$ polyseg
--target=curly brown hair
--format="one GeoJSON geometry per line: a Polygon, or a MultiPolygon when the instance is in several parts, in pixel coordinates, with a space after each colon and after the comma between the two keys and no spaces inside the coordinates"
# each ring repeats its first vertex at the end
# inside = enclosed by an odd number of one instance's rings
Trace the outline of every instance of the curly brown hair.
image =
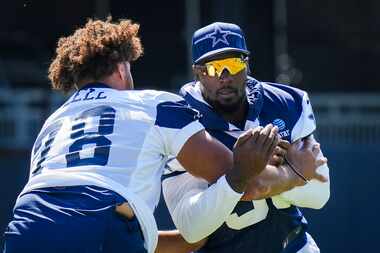
{"type": "Polygon", "coordinates": [[[140,39],[138,36],[139,24],[134,23],[130,20],[121,20],[116,23],[111,22],[110,16],[106,21],[96,20],[88,20],[84,27],[76,30],[71,36],[59,38],[55,56],[49,68],[49,74],[48,76],[51,81],[53,89],[69,92],[74,86],[78,87],[81,82],[85,80],[98,80],[112,74],[115,70],[118,63],[125,61],[134,61],[142,55],[143,49],[140,39]]]}

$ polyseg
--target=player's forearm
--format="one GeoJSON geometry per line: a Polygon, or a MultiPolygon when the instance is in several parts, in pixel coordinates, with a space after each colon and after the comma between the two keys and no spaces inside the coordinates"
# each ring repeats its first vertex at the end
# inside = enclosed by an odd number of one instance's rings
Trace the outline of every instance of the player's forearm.
{"type": "Polygon", "coordinates": [[[220,178],[216,183],[207,188],[199,187],[196,182],[200,179],[193,178],[191,175],[181,174],[176,180],[168,179],[163,182],[163,191],[167,206],[174,223],[186,241],[192,243],[197,242],[207,237],[222,225],[233,210],[243,194],[236,193],[228,184],[224,177],[220,178]],[[178,184],[182,185],[183,189],[178,191],[178,184]]]}
{"type": "Polygon", "coordinates": [[[303,184],[302,180],[296,175],[285,165],[277,167],[271,165],[267,165],[266,169],[257,177],[251,180],[246,190],[242,200],[256,200],[268,198],[273,196],[292,189],[296,186],[299,186],[303,184]]]}
{"type": "Polygon", "coordinates": [[[155,253],[187,253],[195,251],[199,249],[203,246],[207,239],[204,239],[198,242],[194,243],[190,243],[186,242],[179,232],[178,230],[173,230],[171,231],[159,231],[158,243],[156,248],[155,253]]]}

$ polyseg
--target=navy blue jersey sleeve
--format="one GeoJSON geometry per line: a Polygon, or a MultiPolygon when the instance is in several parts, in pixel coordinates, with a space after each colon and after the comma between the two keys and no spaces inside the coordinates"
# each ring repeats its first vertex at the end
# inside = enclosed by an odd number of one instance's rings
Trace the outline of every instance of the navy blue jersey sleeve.
{"type": "Polygon", "coordinates": [[[165,155],[172,156],[176,156],[180,151],[182,147],[191,136],[200,131],[204,129],[199,120],[201,116],[199,112],[189,107],[183,99],[178,101],[168,101],[157,104],[156,109],[157,113],[154,128],[158,131],[158,135],[162,140],[164,145],[165,155]]]}
{"type": "Polygon", "coordinates": [[[169,101],[167,102],[163,102],[157,105],[157,113],[155,125],[162,127],[173,128],[179,129],[184,127],[194,121],[200,119],[201,115],[197,110],[190,108],[184,100],[180,101],[174,102],[169,101]]]}
{"type": "Polygon", "coordinates": [[[271,123],[278,126],[280,134],[282,138],[292,142],[311,134],[316,128],[314,116],[309,98],[307,92],[290,86],[272,83],[264,83],[264,105],[259,120],[265,124],[271,123]]]}

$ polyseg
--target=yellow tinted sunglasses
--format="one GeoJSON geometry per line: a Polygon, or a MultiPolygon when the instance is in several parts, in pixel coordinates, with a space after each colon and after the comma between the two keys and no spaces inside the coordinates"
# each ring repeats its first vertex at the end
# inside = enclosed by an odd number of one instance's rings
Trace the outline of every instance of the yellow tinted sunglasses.
{"type": "Polygon", "coordinates": [[[246,62],[242,59],[238,57],[233,57],[235,58],[229,58],[211,61],[206,63],[205,64],[208,76],[213,77],[216,75],[220,77],[224,69],[228,70],[231,75],[234,75],[246,68],[246,62]]]}

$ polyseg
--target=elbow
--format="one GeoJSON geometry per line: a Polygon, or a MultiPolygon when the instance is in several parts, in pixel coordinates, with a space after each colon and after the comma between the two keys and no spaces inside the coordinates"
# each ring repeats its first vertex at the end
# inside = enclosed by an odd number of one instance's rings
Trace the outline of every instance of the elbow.
{"type": "Polygon", "coordinates": [[[319,191],[318,194],[314,194],[314,195],[309,197],[309,200],[311,201],[304,201],[309,204],[303,206],[303,207],[315,209],[321,209],[325,206],[328,201],[330,197],[330,191],[329,187],[327,187],[322,190],[319,191]]]}
{"type": "Polygon", "coordinates": [[[187,242],[192,244],[200,241],[208,236],[208,228],[210,227],[205,227],[205,223],[203,219],[193,219],[187,218],[186,220],[187,215],[185,214],[180,215],[178,214],[174,214],[176,215],[172,216],[174,224],[179,231],[182,236],[185,240],[187,242]]]}
{"type": "Polygon", "coordinates": [[[241,200],[246,201],[259,200],[265,198],[271,190],[269,186],[263,183],[259,178],[256,178],[250,182],[241,200]]]}
{"type": "Polygon", "coordinates": [[[179,228],[178,228],[181,234],[185,240],[187,242],[191,244],[197,243],[198,242],[207,237],[207,235],[203,235],[203,233],[199,233],[199,230],[193,227],[192,228],[192,229],[187,230],[179,228]]]}
{"type": "Polygon", "coordinates": [[[330,197],[330,189],[329,182],[323,183],[317,182],[313,180],[304,186],[295,188],[289,192],[285,193],[285,199],[287,199],[294,205],[301,207],[315,209],[319,209],[323,208],[328,201],[330,197]]]}
{"type": "Polygon", "coordinates": [[[189,234],[185,236],[185,234],[182,234],[183,237],[186,241],[187,242],[191,244],[198,242],[199,241],[203,239],[201,238],[200,238],[194,235],[189,234]]]}
{"type": "Polygon", "coordinates": [[[198,242],[206,238],[220,226],[222,225],[224,221],[212,223],[210,223],[204,220],[211,220],[207,218],[209,217],[204,216],[202,217],[198,216],[198,219],[187,219],[187,222],[183,217],[187,215],[185,215],[180,217],[177,216],[177,219],[173,219],[174,222],[177,228],[187,243],[193,244],[198,242]]]}

